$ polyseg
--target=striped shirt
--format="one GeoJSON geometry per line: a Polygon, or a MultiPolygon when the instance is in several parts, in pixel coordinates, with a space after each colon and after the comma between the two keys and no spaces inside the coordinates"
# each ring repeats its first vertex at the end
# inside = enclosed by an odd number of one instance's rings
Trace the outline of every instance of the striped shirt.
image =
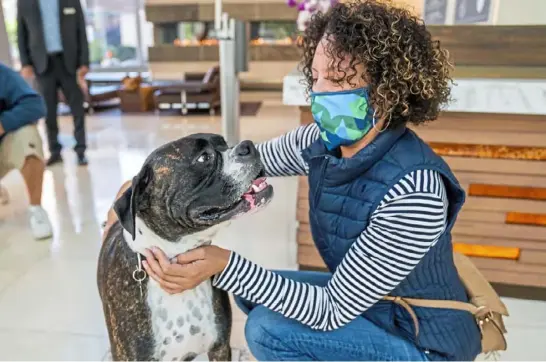
{"type": "MultiPolygon", "coordinates": [[[[321,287],[284,278],[251,262],[232,251],[227,267],[215,278],[215,286],[248,300],[265,306],[290,318],[295,319],[314,329],[327,331],[336,329],[350,322],[392,291],[414,268],[445,230],[448,205],[445,188],[441,177],[437,172],[429,170],[418,170],[408,174],[389,190],[373,213],[369,224],[352,245],[326,286],[321,287]]],[[[300,127],[280,137],[259,145],[258,149],[261,154],[268,176],[304,175],[308,172],[300,152],[320,136],[315,124],[300,127]]]]}

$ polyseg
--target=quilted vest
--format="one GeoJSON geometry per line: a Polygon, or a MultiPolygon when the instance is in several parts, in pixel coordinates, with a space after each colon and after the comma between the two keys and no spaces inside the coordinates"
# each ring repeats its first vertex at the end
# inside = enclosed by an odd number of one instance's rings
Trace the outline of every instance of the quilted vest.
{"type": "MultiPolygon", "coordinates": [[[[301,153],[309,167],[309,216],[312,235],[317,248],[330,271],[334,272],[353,243],[367,226],[373,213],[390,188],[410,172],[421,169],[434,170],[441,174],[446,188],[449,205],[446,230],[411,273],[389,295],[415,298],[468,301],[467,295],[455,268],[452,255],[451,230],[465,199],[465,194],[449,167],[430,147],[406,127],[385,131],[352,158],[340,158],[329,152],[320,139],[301,153]]],[[[419,320],[420,331],[416,338],[412,319],[405,309],[391,302],[379,301],[362,315],[384,329],[412,341],[427,354],[430,360],[473,360],[480,353],[481,345],[480,334],[472,315],[467,312],[441,309],[414,308],[419,320]]]]}

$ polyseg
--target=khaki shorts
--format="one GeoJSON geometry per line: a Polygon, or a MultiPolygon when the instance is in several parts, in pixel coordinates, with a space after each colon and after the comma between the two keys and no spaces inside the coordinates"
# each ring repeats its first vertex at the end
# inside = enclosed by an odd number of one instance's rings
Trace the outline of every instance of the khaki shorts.
{"type": "Polygon", "coordinates": [[[21,169],[23,166],[27,157],[34,156],[42,160],[44,159],[42,141],[36,125],[32,124],[18,129],[16,131],[7,133],[0,141],[0,179],[12,169],[21,169]]]}

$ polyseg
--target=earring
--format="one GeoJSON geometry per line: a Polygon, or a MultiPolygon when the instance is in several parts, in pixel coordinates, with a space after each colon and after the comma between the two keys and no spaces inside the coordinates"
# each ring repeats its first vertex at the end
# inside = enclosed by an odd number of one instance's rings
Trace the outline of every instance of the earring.
{"type": "Polygon", "coordinates": [[[374,110],[373,117],[372,121],[373,127],[379,133],[381,133],[388,129],[389,126],[391,121],[391,116],[389,116],[389,119],[385,127],[381,130],[379,130],[376,126],[376,110],[374,110]]]}

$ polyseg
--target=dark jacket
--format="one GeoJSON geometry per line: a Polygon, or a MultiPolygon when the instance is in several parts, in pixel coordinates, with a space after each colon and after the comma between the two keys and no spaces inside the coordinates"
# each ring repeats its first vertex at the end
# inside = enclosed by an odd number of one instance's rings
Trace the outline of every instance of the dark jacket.
{"type": "MultiPolygon", "coordinates": [[[[42,99],[28,84],[19,74],[0,62],[0,122],[6,133],[12,132],[20,128],[29,124],[35,123],[41,118],[45,117],[46,111],[44,103],[42,99]]],[[[0,142],[2,141],[3,135],[0,135],[0,142]]]]}
{"type": "MultiPolygon", "coordinates": [[[[309,181],[310,223],[314,241],[323,259],[332,272],[337,268],[352,244],[367,226],[373,213],[390,188],[410,172],[420,169],[435,170],[441,174],[446,187],[449,206],[446,230],[411,273],[392,291],[391,295],[416,298],[467,301],[468,297],[456,271],[452,254],[451,231],[459,211],[465,201],[465,194],[446,163],[409,129],[402,127],[380,134],[374,141],[350,159],[337,158],[328,152],[320,139],[302,153],[309,165],[309,181]]],[[[420,337],[416,338],[412,319],[405,309],[391,302],[380,301],[364,313],[365,317],[389,332],[402,336],[412,341],[424,351],[429,351],[429,358],[433,360],[473,360],[481,350],[481,337],[473,316],[468,312],[440,309],[414,308],[420,323],[420,337]]]]}
{"type": "MultiPolygon", "coordinates": [[[[40,9],[38,0],[18,0],[17,12],[18,28],[18,44],[20,55],[20,59],[23,66],[32,65],[37,74],[42,74],[47,70],[48,62],[48,58],[43,31],[43,27],[40,9]]],[[[69,73],[75,74],[78,68],[82,66],[89,66],[89,53],[84,14],[79,0],[59,0],[59,5],[61,34],[63,47],[63,56],[66,69],[69,73]],[[65,13],[66,8],[71,8],[75,9],[75,14],[65,13]]]]}

